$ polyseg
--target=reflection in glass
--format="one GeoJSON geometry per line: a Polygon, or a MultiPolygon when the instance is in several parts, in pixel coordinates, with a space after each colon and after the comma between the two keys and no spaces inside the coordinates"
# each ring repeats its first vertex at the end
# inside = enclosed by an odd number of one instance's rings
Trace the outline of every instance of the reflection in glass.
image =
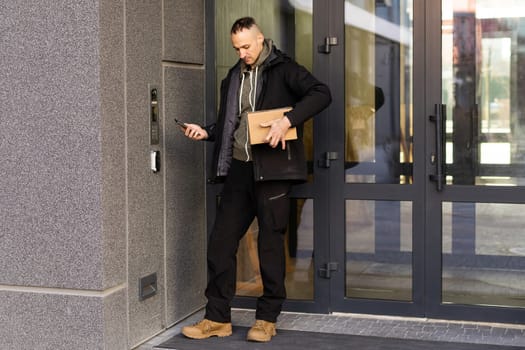
{"type": "Polygon", "coordinates": [[[346,200],[346,296],[354,298],[382,299],[408,301],[412,300],[412,202],[352,200],[346,200]]]}
{"type": "Polygon", "coordinates": [[[413,49],[412,38],[413,21],[412,14],[412,0],[403,0],[389,3],[372,0],[345,0],[345,165],[347,182],[382,183],[407,184],[412,183],[412,127],[413,123],[412,102],[413,49]]]}
{"type": "MultiPolygon", "coordinates": [[[[314,289],[313,232],[313,199],[292,199],[291,215],[286,238],[286,278],[285,282],[288,299],[303,300],[314,300],[314,289]]],[[[262,294],[263,289],[259,266],[259,261],[257,251],[257,245],[258,229],[256,218],[241,241],[237,257],[237,286],[236,295],[241,296],[250,296],[257,297],[262,294]]]]}
{"type": "Polygon", "coordinates": [[[525,104],[522,97],[525,92],[525,82],[521,78],[525,73],[525,66],[523,21],[525,14],[522,3],[514,0],[481,0],[464,2],[449,0],[444,0],[442,4],[442,87],[443,103],[447,105],[446,162],[447,184],[477,185],[497,185],[512,186],[525,184],[525,142],[523,130],[525,126],[524,112],[525,104]]]}
{"type": "Polygon", "coordinates": [[[525,220],[523,216],[525,204],[513,204],[446,202],[442,204],[443,216],[443,236],[442,251],[443,255],[442,298],[444,303],[453,303],[487,305],[519,307],[525,307],[525,220]]]}

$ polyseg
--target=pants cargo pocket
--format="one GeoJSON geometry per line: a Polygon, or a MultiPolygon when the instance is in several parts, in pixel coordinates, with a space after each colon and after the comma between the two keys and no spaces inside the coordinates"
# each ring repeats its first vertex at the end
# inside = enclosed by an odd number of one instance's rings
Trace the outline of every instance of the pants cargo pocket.
{"type": "Polygon", "coordinates": [[[284,233],[288,224],[290,207],[289,209],[290,204],[288,193],[283,193],[275,196],[270,197],[268,200],[271,212],[273,229],[276,231],[281,231],[284,233]]]}

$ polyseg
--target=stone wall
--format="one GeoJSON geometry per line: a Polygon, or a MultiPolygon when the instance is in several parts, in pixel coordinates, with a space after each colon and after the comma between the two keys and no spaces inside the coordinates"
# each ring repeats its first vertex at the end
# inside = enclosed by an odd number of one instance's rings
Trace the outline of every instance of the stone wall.
{"type": "Polygon", "coordinates": [[[205,242],[204,144],[185,140],[171,117],[198,122],[204,121],[204,1],[163,0],[99,0],[79,3],[65,0],[14,1],[0,4],[0,102],[1,108],[0,129],[0,242],[0,338],[4,347],[20,349],[130,349],[199,308],[203,303],[202,292],[206,277],[204,250],[205,242]],[[160,94],[160,139],[158,144],[150,145],[148,88],[156,86],[160,94]],[[159,292],[151,298],[139,301],[139,278],[157,272],[159,292]],[[160,152],[160,171],[155,173],[150,170],[150,153],[153,149],[160,152]]]}

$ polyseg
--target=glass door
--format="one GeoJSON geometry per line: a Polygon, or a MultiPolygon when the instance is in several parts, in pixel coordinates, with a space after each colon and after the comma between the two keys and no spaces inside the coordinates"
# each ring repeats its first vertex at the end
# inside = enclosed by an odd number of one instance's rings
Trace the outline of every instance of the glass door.
{"type": "Polygon", "coordinates": [[[428,187],[429,229],[428,261],[433,262],[428,271],[429,308],[431,316],[456,315],[465,318],[510,322],[522,322],[525,318],[525,220],[523,213],[525,206],[525,165],[524,150],[525,104],[522,97],[525,93],[525,84],[522,78],[525,74],[525,9],[521,1],[507,0],[481,0],[463,1],[443,0],[440,7],[436,2],[428,5],[428,14],[441,13],[440,17],[429,15],[429,28],[427,41],[435,44],[428,46],[429,65],[427,112],[432,115],[428,128],[428,169],[433,181],[428,187]]]}
{"type": "Polygon", "coordinates": [[[525,219],[520,214],[525,208],[525,161],[522,155],[524,116],[523,92],[525,29],[523,6],[512,0],[434,1],[394,0],[390,1],[344,0],[330,2],[327,43],[338,43],[329,50],[330,81],[334,97],[326,142],[316,155],[317,159],[328,159],[329,197],[329,259],[321,272],[329,268],[330,300],[329,309],[333,311],[404,315],[502,322],[522,322],[525,317],[525,255],[523,250],[525,219]]]}
{"type": "Polygon", "coordinates": [[[424,33],[423,2],[408,0],[378,1],[372,0],[342,0],[332,2],[331,33],[338,37],[339,50],[332,50],[333,70],[334,114],[330,122],[330,137],[327,152],[338,157],[330,166],[330,257],[338,267],[331,280],[331,309],[335,311],[406,315],[423,315],[424,257],[424,193],[426,180],[421,166],[424,153],[423,122],[416,117],[423,107],[424,80],[418,73],[422,71],[424,42],[414,40],[418,33],[424,33]]]}

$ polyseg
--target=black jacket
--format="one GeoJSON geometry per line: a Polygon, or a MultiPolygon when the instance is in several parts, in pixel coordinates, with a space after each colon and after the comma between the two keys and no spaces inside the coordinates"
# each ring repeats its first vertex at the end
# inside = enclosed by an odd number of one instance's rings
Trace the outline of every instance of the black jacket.
{"type": "MultiPolygon", "coordinates": [[[[304,122],[327,107],[331,101],[331,95],[327,86],[319,81],[302,66],[280,51],[274,46],[271,54],[264,63],[264,68],[262,72],[262,87],[258,96],[256,110],[271,109],[292,106],[292,110],[286,113],[293,127],[297,127],[298,139],[287,142],[285,151],[278,145],[275,149],[266,144],[252,145],[252,151],[255,181],[284,180],[305,181],[307,177],[306,163],[302,138],[303,132],[302,127],[304,122]]],[[[212,165],[212,178],[216,180],[226,176],[232,157],[233,135],[238,123],[237,117],[238,105],[240,70],[240,60],[229,71],[225,79],[221,82],[220,97],[220,104],[217,122],[205,127],[209,136],[207,140],[215,142],[212,165]]]]}

